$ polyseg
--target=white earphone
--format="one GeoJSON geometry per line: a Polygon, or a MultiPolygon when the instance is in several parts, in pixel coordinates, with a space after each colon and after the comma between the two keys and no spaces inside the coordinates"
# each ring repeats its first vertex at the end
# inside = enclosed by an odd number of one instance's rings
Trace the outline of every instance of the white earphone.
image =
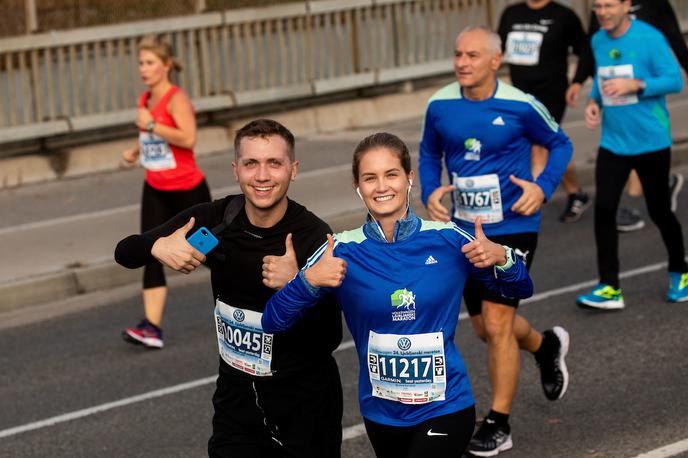
{"type": "Polygon", "coordinates": [[[360,187],[357,186],[356,188],[356,192],[361,200],[363,200],[363,198],[360,191],[360,187]]]}
{"type": "Polygon", "coordinates": [[[411,188],[413,185],[413,179],[409,179],[409,184],[411,188]]]}

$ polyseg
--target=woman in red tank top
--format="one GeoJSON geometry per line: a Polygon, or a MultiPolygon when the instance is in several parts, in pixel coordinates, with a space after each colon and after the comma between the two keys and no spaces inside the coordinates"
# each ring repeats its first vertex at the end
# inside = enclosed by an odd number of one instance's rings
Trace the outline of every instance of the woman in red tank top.
{"type": "MultiPolygon", "coordinates": [[[[194,109],[187,95],[170,81],[171,70],[181,71],[181,65],[174,59],[172,45],[153,36],[147,36],[139,44],[139,71],[144,84],[149,88],[140,97],[135,125],[139,128],[139,140],[134,148],[122,152],[124,163],[129,166],[135,165],[137,160],[146,169],[141,208],[141,232],[149,230],[161,224],[183,210],[195,204],[210,201],[210,193],[202,171],[196,165],[193,149],[196,139],[196,126],[194,109]]],[[[166,283],[162,265],[156,261],[146,266],[144,270],[143,288],[144,318],[136,327],[124,329],[123,336],[126,341],[152,348],[163,348],[161,324],[167,293],[166,283]]]]}

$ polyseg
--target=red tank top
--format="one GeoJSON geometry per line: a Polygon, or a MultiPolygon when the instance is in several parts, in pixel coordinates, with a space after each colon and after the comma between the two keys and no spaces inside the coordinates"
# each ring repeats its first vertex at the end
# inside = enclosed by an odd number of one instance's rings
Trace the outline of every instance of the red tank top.
{"type": "MultiPolygon", "coordinates": [[[[139,145],[141,153],[141,162],[145,169],[145,178],[148,184],[156,189],[165,191],[188,190],[197,186],[204,178],[204,174],[198,167],[195,160],[193,150],[170,144],[159,136],[141,130],[139,138],[139,145]]],[[[177,128],[176,122],[168,111],[169,98],[182,89],[173,85],[154,107],[147,107],[151,94],[148,90],[142,94],[139,100],[139,107],[148,108],[156,123],[177,128]]]]}

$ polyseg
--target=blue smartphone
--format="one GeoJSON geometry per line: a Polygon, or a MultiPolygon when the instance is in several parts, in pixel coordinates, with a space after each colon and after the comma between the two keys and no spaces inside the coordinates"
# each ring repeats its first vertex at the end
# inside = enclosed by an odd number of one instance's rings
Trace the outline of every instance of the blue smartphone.
{"type": "Polygon", "coordinates": [[[201,227],[189,237],[188,237],[187,241],[196,249],[200,252],[205,255],[218,245],[219,241],[206,227],[201,227]]]}

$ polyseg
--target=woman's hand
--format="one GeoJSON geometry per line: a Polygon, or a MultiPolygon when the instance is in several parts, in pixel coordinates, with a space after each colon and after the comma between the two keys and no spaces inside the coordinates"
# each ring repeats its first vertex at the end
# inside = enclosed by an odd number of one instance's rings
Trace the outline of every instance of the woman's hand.
{"type": "Polygon", "coordinates": [[[131,148],[122,152],[122,165],[127,168],[130,168],[135,166],[138,157],[140,153],[138,148],[131,148]]]}
{"type": "Polygon", "coordinates": [[[333,255],[334,243],[333,237],[329,234],[327,236],[327,247],[322,255],[314,265],[305,270],[304,274],[309,284],[314,287],[331,287],[335,288],[340,286],[345,277],[347,264],[344,260],[333,255]]]}
{"type": "Polygon", "coordinates": [[[469,243],[464,245],[461,249],[470,263],[479,268],[484,268],[496,265],[501,266],[505,265],[507,261],[505,248],[501,245],[493,242],[488,239],[483,232],[480,218],[476,218],[475,223],[475,239],[469,243]]]}
{"type": "Polygon", "coordinates": [[[136,120],[136,124],[139,129],[146,130],[148,123],[154,120],[149,110],[145,108],[138,108],[136,120]]]}

